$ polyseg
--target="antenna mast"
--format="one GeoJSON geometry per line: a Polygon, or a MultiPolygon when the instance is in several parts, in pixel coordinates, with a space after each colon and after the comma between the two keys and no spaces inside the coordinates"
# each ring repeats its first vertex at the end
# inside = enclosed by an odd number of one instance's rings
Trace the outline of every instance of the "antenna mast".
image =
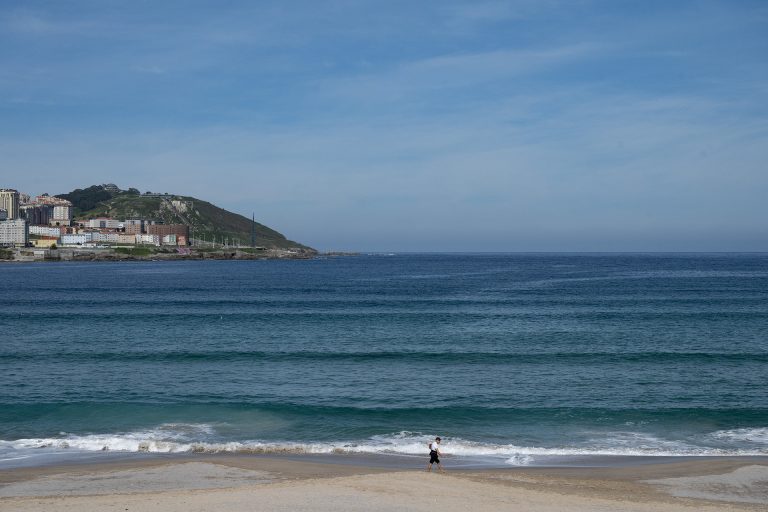
{"type": "Polygon", "coordinates": [[[251,248],[255,248],[256,231],[255,228],[255,212],[253,212],[252,217],[252,221],[251,242],[251,248]]]}

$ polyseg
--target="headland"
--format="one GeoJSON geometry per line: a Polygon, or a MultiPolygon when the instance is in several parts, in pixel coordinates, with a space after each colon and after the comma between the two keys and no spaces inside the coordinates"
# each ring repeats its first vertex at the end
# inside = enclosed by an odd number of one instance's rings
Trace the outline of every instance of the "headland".
{"type": "Polygon", "coordinates": [[[317,253],[315,249],[286,238],[283,234],[256,221],[255,214],[248,218],[194,197],[174,194],[146,192],[142,194],[135,188],[123,190],[113,184],[103,184],[53,196],[46,193],[34,196],[11,189],[0,189],[0,261],[96,261],[206,259],[305,259],[317,253]]]}

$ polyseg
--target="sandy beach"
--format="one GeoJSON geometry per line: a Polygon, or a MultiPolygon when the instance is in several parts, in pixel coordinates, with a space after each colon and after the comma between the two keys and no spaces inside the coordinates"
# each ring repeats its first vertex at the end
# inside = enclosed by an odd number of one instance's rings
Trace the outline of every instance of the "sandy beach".
{"type": "Polygon", "coordinates": [[[617,511],[768,510],[768,464],[763,460],[728,459],[607,468],[516,468],[500,470],[457,470],[439,474],[416,469],[385,469],[355,465],[241,456],[209,456],[174,460],[163,459],[8,470],[0,473],[0,511],[203,511],[301,510],[338,511],[367,510],[458,511],[515,510],[538,511],[617,511]]]}

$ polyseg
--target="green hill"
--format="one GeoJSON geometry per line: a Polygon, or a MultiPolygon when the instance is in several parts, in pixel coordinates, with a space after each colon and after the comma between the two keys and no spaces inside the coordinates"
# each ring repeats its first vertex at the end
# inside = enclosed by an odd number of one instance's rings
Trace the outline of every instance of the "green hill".
{"type": "MultiPolygon", "coordinates": [[[[98,217],[108,217],[121,220],[138,219],[161,221],[166,224],[188,224],[191,228],[191,236],[196,240],[221,243],[225,240],[230,244],[250,245],[253,222],[244,216],[230,212],[205,201],[193,197],[167,194],[141,194],[135,188],[124,191],[111,185],[96,185],[56,196],[72,202],[75,208],[75,218],[80,219],[88,219],[98,217]]],[[[256,221],[255,226],[255,240],[257,246],[269,248],[296,248],[308,250],[312,249],[299,243],[286,239],[284,235],[256,221]]]]}

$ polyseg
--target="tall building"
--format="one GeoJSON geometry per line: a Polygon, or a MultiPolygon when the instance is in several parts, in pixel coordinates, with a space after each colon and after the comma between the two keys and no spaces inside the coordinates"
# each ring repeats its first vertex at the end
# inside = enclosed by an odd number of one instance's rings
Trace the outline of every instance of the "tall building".
{"type": "Polygon", "coordinates": [[[26,220],[31,225],[46,225],[48,224],[53,212],[53,207],[45,204],[38,204],[33,203],[20,206],[20,217],[26,220]]]}
{"type": "Polygon", "coordinates": [[[65,204],[55,204],[53,207],[53,217],[49,221],[50,224],[57,225],[63,225],[67,226],[71,224],[72,218],[72,209],[71,203],[67,205],[65,204]]]}
{"type": "Polygon", "coordinates": [[[48,224],[56,226],[67,226],[71,225],[73,214],[73,206],[70,201],[54,196],[49,196],[47,193],[36,197],[33,204],[42,205],[47,205],[51,208],[51,212],[49,216],[48,224]]]}
{"type": "Polygon", "coordinates": [[[7,210],[3,209],[0,209],[0,221],[7,220],[8,218],[8,214],[7,210]]]}
{"type": "Polygon", "coordinates": [[[22,219],[10,220],[0,221],[0,247],[24,247],[28,243],[29,235],[28,225],[26,221],[22,219]]]}
{"type": "Polygon", "coordinates": [[[19,216],[19,191],[12,189],[0,189],[0,208],[8,211],[8,219],[17,219],[19,216]]]}

